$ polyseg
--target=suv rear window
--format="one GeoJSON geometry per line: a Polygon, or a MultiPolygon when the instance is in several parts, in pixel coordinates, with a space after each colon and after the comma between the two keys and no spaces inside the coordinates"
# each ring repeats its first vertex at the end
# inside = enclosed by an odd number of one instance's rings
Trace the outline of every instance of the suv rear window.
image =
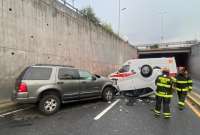
{"type": "Polygon", "coordinates": [[[40,67],[32,67],[28,68],[24,74],[25,75],[21,78],[24,80],[49,80],[52,72],[52,68],[40,67]]]}

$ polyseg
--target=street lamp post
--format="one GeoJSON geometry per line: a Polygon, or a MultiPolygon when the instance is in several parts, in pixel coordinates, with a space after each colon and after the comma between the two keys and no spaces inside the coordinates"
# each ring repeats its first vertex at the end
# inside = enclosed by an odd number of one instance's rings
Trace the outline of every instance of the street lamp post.
{"type": "Polygon", "coordinates": [[[119,6],[119,10],[118,8],[119,11],[118,16],[118,36],[120,33],[120,25],[121,13],[121,0],[119,0],[119,4],[118,2],[119,6]]]}
{"type": "Polygon", "coordinates": [[[119,9],[118,16],[118,35],[120,35],[120,31],[121,19],[121,11],[123,11],[127,9],[128,8],[122,8],[121,10],[121,0],[119,0],[119,7],[118,11],[119,9]]]}
{"type": "Polygon", "coordinates": [[[161,43],[165,42],[164,41],[164,15],[168,13],[166,12],[162,12],[160,13],[161,15],[161,43]]]}
{"type": "Polygon", "coordinates": [[[74,4],[75,0],[72,0],[72,4],[74,8],[74,4]]]}

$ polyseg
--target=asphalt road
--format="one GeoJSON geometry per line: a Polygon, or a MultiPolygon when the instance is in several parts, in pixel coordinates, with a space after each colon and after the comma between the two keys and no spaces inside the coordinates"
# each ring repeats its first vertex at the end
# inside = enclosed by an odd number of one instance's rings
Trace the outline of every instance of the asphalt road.
{"type": "Polygon", "coordinates": [[[116,105],[98,120],[93,120],[97,115],[110,105],[109,103],[103,102],[100,100],[95,100],[86,102],[82,102],[63,105],[61,111],[51,116],[44,116],[39,113],[36,108],[18,113],[14,115],[7,116],[6,118],[0,118],[0,135],[200,135],[200,119],[187,107],[184,111],[180,112],[177,108],[176,99],[173,100],[172,108],[173,118],[168,120],[161,118],[155,118],[151,110],[154,105],[154,101],[149,99],[142,100],[138,100],[133,106],[127,106],[124,99],[121,99],[116,105]]]}

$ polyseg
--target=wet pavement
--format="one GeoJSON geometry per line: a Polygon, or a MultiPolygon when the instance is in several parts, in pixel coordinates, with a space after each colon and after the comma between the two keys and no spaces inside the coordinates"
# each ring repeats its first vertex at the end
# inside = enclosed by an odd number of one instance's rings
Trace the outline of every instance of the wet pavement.
{"type": "Polygon", "coordinates": [[[176,97],[172,103],[172,110],[173,118],[168,120],[161,118],[163,117],[155,118],[153,114],[152,109],[155,103],[153,99],[146,98],[144,99],[138,99],[134,102],[133,106],[126,106],[126,98],[121,98],[120,96],[121,100],[116,105],[98,120],[94,120],[94,116],[95,117],[111,104],[104,102],[100,100],[94,100],[86,102],[80,102],[67,104],[63,105],[60,111],[54,115],[50,116],[46,116],[42,115],[34,108],[12,115],[7,116],[4,118],[0,118],[0,135],[134,135],[188,135],[199,135],[200,131],[199,124],[200,126],[200,120],[188,107],[183,111],[178,111],[176,103],[176,97]]]}

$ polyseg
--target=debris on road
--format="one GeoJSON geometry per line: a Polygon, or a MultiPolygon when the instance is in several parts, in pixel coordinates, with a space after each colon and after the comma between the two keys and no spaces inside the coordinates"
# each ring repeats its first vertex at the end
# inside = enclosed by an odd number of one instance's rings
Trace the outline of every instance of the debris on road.
{"type": "Polygon", "coordinates": [[[111,101],[108,101],[108,104],[111,104],[111,101]]]}

